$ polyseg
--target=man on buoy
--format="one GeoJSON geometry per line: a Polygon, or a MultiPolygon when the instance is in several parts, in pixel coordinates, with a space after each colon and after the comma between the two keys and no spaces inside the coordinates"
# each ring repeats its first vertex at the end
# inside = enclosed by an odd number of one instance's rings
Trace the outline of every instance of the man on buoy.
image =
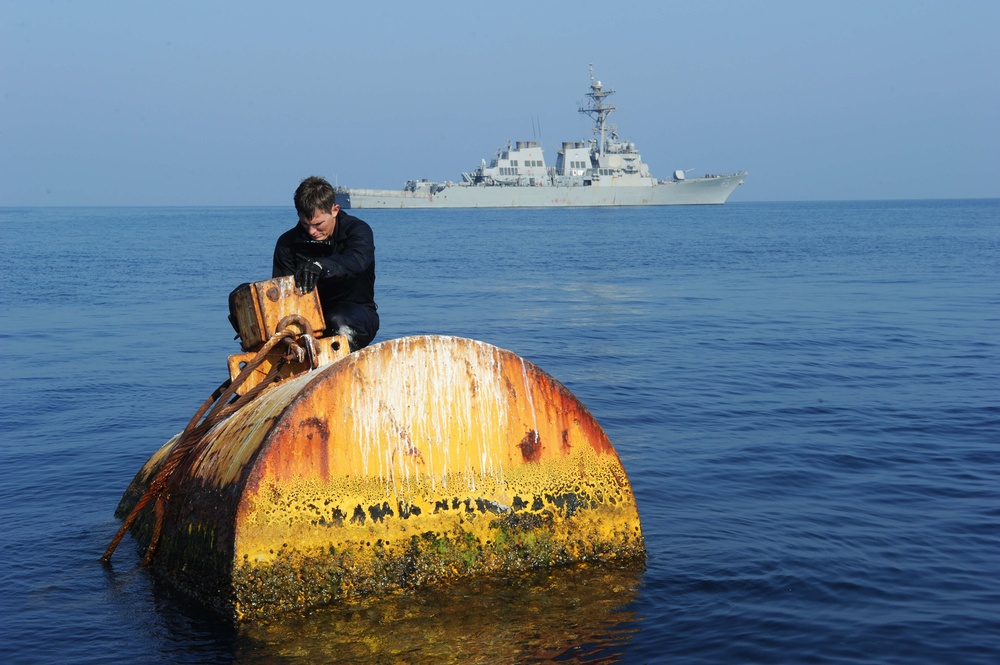
{"type": "Polygon", "coordinates": [[[317,288],[328,334],[339,334],[348,337],[351,352],[365,347],[374,339],[379,327],[379,318],[374,300],[375,252],[372,230],[367,223],[342,211],[336,202],[334,188],[323,178],[311,176],[301,182],[294,194],[294,203],[299,219],[298,223],[279,237],[274,250],[272,278],[293,275],[298,289],[303,294],[317,288]]]}

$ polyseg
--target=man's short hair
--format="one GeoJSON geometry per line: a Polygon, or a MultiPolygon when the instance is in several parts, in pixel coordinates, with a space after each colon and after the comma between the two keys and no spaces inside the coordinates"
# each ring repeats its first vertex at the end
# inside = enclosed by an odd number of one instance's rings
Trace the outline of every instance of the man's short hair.
{"type": "Polygon", "coordinates": [[[294,202],[296,210],[300,218],[308,220],[312,219],[317,212],[330,213],[336,201],[334,189],[325,179],[315,176],[311,176],[304,179],[297,188],[294,195],[294,202]]]}

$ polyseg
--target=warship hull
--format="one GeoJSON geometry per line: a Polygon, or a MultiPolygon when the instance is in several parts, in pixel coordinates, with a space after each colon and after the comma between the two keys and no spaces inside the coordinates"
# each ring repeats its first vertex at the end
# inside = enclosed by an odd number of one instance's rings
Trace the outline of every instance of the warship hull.
{"type": "Polygon", "coordinates": [[[418,191],[340,188],[337,193],[337,201],[341,208],[349,209],[474,208],[654,206],[677,205],[722,205],[737,187],[743,183],[746,172],[712,177],[670,181],[647,186],[496,186],[456,184],[444,187],[436,192],[418,191]]]}

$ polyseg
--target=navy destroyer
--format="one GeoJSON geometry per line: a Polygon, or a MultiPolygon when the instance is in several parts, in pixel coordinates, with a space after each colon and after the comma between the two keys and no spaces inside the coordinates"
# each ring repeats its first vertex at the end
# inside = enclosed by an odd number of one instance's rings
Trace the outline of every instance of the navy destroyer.
{"type": "Polygon", "coordinates": [[[547,166],[542,149],[535,141],[516,141],[499,150],[487,166],[485,159],[472,173],[462,173],[462,182],[433,182],[426,180],[411,180],[400,190],[337,188],[337,202],[345,209],[381,208],[471,208],[695,205],[722,204],[747,176],[746,171],[722,175],[708,174],[703,177],[687,178],[683,170],[676,170],[670,179],[657,179],[651,176],[634,143],[620,139],[615,126],[606,122],[616,107],[605,100],[616,91],[604,87],[594,76],[591,65],[589,99],[577,109],[594,120],[594,137],[584,142],[563,142],[554,166],[547,166]]]}

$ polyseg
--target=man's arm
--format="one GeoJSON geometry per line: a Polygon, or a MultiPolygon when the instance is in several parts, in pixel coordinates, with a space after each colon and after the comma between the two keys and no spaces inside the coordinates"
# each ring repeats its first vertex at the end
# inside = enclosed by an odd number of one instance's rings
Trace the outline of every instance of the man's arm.
{"type": "Polygon", "coordinates": [[[372,230],[368,224],[360,220],[354,219],[349,223],[345,224],[346,238],[342,253],[316,258],[323,269],[322,277],[342,277],[355,275],[361,273],[371,266],[375,259],[375,250],[372,230]]]}
{"type": "Polygon", "coordinates": [[[293,240],[290,236],[291,232],[287,232],[280,236],[275,246],[272,265],[272,278],[290,275],[295,273],[297,262],[293,247],[293,240]]]}

